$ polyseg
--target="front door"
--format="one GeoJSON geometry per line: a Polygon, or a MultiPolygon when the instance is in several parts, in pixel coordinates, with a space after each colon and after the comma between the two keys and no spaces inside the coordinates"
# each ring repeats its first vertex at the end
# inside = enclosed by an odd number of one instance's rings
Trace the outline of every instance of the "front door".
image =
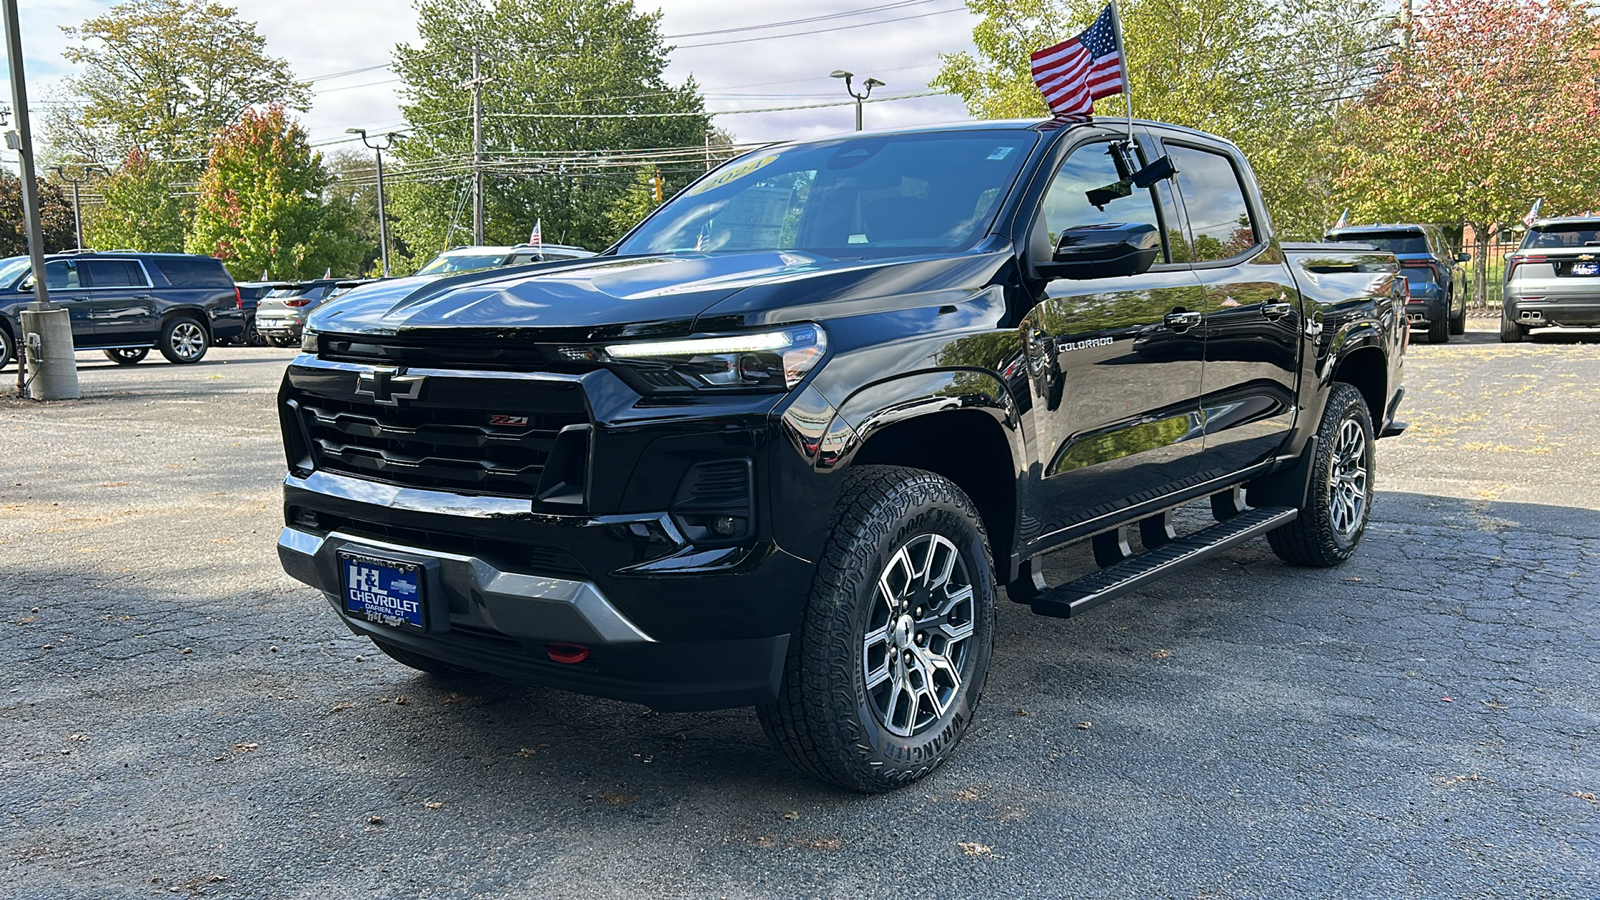
{"type": "Polygon", "coordinates": [[[1267,239],[1263,220],[1247,198],[1256,196],[1252,179],[1225,150],[1167,141],[1164,146],[1177,168],[1176,186],[1190,226],[1195,272],[1205,290],[1205,357],[1202,408],[1205,425],[1205,447],[1201,472],[1206,478],[1227,476],[1274,457],[1282,449],[1294,423],[1296,408],[1295,388],[1303,321],[1298,290],[1280,249],[1267,239]]]}
{"type": "MultiPolygon", "coordinates": [[[[59,304],[69,312],[74,344],[78,347],[97,347],[94,321],[89,301],[90,293],[85,283],[80,261],[71,259],[48,261],[45,266],[46,286],[52,301],[59,304]]],[[[26,278],[20,287],[31,293],[34,285],[26,278]]]]}
{"type": "MultiPolygon", "coordinates": [[[[1141,275],[1090,280],[1058,279],[1047,283],[1023,325],[1031,377],[1037,488],[1026,507],[1023,538],[1034,551],[1057,542],[1063,531],[1190,482],[1197,469],[1202,433],[1199,405],[1204,339],[1198,322],[1204,295],[1188,264],[1173,262],[1167,241],[1153,269],[1141,275]]],[[[1097,207],[1087,193],[1125,180],[1130,163],[1119,164],[1120,141],[1095,139],[1073,148],[1053,176],[1034,226],[1048,231],[1048,245],[1036,231],[1030,252],[1054,247],[1064,228],[1107,223],[1146,223],[1168,232],[1152,191],[1137,189],[1097,207]]]]}

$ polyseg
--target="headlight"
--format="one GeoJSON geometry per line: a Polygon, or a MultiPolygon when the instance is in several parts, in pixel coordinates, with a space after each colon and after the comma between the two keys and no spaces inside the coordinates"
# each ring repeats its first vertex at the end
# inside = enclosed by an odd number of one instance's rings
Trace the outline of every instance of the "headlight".
{"type": "Polygon", "coordinates": [[[627,367],[653,390],[712,389],[751,389],[784,390],[795,387],[822,359],[826,349],[826,334],[818,325],[804,324],[779,330],[732,335],[614,344],[603,347],[605,359],[627,367]]]}
{"type": "Polygon", "coordinates": [[[319,334],[307,328],[303,330],[301,345],[300,348],[302,352],[314,354],[319,352],[319,334]]]}

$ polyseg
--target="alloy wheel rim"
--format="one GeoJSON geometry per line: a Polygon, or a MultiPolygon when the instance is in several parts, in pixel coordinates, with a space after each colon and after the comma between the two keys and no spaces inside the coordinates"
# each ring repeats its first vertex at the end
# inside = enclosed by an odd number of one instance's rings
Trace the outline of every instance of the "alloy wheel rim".
{"type": "Polygon", "coordinates": [[[182,322],[173,327],[172,334],[172,344],[175,353],[182,358],[189,359],[197,357],[201,351],[203,343],[203,334],[198,326],[188,322],[182,322]]]}
{"type": "Polygon", "coordinates": [[[1369,470],[1367,457],[1368,441],[1360,422],[1352,418],[1341,423],[1334,450],[1329,488],[1329,506],[1332,528],[1341,539],[1348,540],[1359,530],[1366,510],[1369,487],[1369,470]]]}
{"type": "Polygon", "coordinates": [[[911,538],[892,555],[878,578],[862,647],[862,665],[868,700],[881,725],[897,736],[910,737],[934,725],[949,710],[970,672],[971,647],[975,624],[975,593],[964,558],[951,541],[933,533],[911,538]]]}

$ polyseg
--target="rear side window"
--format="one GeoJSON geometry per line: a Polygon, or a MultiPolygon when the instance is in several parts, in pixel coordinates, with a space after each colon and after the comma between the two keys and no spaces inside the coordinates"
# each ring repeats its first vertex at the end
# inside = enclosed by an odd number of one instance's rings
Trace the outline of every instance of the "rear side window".
{"type": "Polygon", "coordinates": [[[1521,249],[1550,249],[1592,247],[1600,247],[1600,223],[1592,224],[1570,224],[1548,225],[1528,232],[1521,249]]]}
{"type": "Polygon", "coordinates": [[[83,265],[88,276],[89,286],[97,288],[142,287],[147,285],[145,273],[136,261],[121,259],[93,259],[84,261],[83,265]]]}
{"type": "Polygon", "coordinates": [[[217,259],[198,257],[157,257],[148,261],[158,267],[169,283],[176,287],[231,287],[233,283],[232,279],[217,259]]]}
{"type": "Polygon", "coordinates": [[[1189,219],[1196,262],[1226,260],[1243,254],[1258,243],[1257,231],[1239,175],[1228,156],[1214,152],[1169,144],[1167,148],[1178,171],[1178,189],[1189,219]]]}

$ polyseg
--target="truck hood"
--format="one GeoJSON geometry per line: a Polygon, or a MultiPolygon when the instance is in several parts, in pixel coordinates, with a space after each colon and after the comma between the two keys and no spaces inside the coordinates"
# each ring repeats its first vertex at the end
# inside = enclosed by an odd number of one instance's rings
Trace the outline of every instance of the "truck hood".
{"type": "Polygon", "coordinates": [[[993,259],[965,255],[877,260],[842,260],[802,253],[765,251],[739,254],[607,257],[470,273],[439,279],[413,277],[380,282],[358,288],[315,311],[308,325],[318,332],[351,335],[482,337],[511,336],[539,340],[580,342],[642,336],[673,336],[693,333],[697,317],[716,306],[719,320],[730,325],[725,313],[752,325],[784,307],[804,307],[814,314],[817,299],[847,300],[905,292],[911,285],[927,288],[979,285],[993,269],[993,259]],[[761,288],[742,303],[724,303],[749,288],[761,288]]]}

